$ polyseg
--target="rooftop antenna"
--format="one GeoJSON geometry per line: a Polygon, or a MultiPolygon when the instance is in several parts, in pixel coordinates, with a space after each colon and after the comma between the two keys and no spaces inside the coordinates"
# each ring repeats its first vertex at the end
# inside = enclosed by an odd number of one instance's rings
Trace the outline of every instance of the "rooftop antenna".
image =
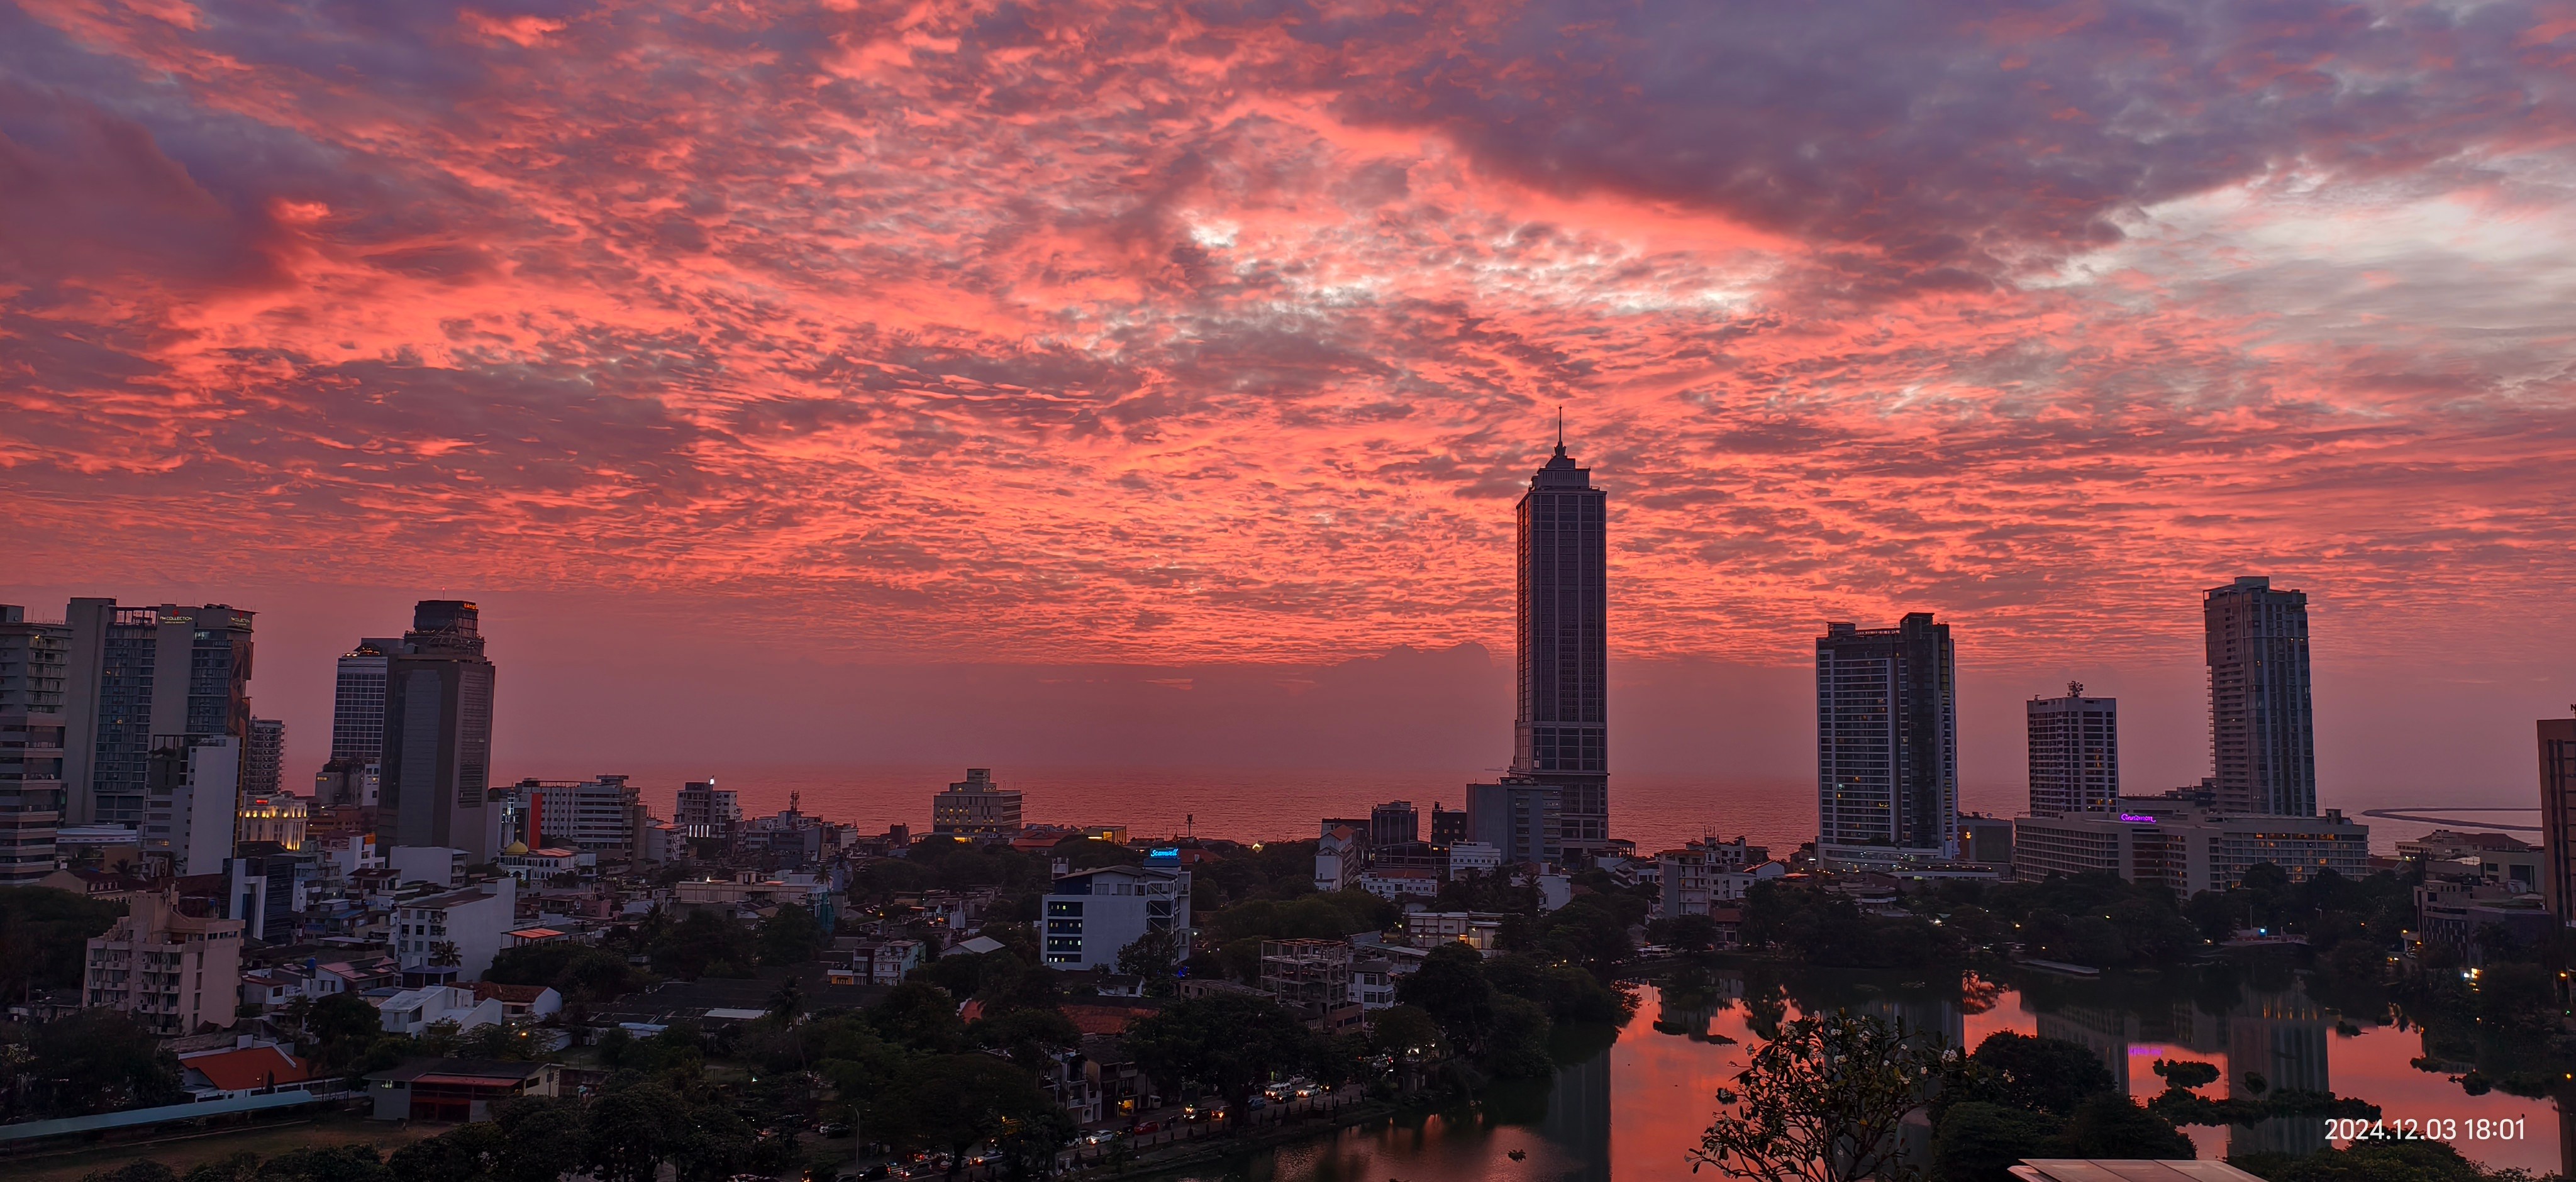
{"type": "Polygon", "coordinates": [[[1557,433],[1558,437],[1554,454],[1560,457],[1565,455],[1563,416],[1561,403],[1557,409],[1557,433]]]}

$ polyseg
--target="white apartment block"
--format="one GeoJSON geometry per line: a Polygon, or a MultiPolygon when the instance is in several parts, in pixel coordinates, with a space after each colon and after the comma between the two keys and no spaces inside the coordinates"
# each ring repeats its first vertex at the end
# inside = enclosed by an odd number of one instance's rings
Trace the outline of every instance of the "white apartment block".
{"type": "Polygon", "coordinates": [[[1185,961],[1190,954],[1190,874],[1177,865],[1105,867],[1058,877],[1043,901],[1043,953],[1048,966],[1073,970],[1114,968],[1120,951],[1152,931],[1173,933],[1177,958],[1185,961]]]}
{"type": "Polygon", "coordinates": [[[398,901],[393,917],[395,954],[405,972],[438,967],[451,951],[456,981],[478,981],[505,944],[505,934],[515,927],[515,879],[505,876],[482,886],[398,901]]]}

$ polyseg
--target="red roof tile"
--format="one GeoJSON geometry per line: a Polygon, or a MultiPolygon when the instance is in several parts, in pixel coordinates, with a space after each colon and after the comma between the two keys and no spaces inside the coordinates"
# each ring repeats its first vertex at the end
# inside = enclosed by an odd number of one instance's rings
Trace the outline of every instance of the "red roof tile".
{"type": "Polygon", "coordinates": [[[243,1090],[304,1081],[313,1078],[309,1064],[275,1046],[246,1048],[183,1059],[183,1066],[203,1074],[217,1088],[228,1091],[243,1090]]]}

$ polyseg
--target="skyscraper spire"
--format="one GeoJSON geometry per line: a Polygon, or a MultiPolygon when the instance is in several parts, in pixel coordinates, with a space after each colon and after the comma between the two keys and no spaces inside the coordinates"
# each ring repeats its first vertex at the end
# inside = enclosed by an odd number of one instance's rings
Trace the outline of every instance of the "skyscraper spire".
{"type": "Polygon", "coordinates": [[[1557,440],[1554,453],[1554,457],[1566,457],[1564,438],[1564,423],[1561,403],[1557,409],[1557,440]]]}

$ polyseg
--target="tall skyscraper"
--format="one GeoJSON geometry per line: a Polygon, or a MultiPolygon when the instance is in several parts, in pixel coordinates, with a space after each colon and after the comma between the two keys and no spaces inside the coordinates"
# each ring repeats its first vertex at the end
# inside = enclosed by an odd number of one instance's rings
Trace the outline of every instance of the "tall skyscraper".
{"type": "Polygon", "coordinates": [[[1837,865],[1954,859],[1958,854],[1955,659],[1948,625],[1936,623],[1931,613],[1908,613],[1894,629],[1860,629],[1847,622],[1829,622],[1827,634],[1816,639],[1819,764],[1819,857],[1837,865]]]}
{"type": "Polygon", "coordinates": [[[1608,812],[1606,718],[1606,492],[1591,485],[1588,472],[1568,456],[1561,436],[1551,458],[1535,474],[1517,509],[1517,602],[1518,708],[1512,778],[1558,788],[1562,848],[1568,857],[1588,856],[1608,849],[1608,812]]]}
{"type": "Polygon", "coordinates": [[[30,886],[53,871],[57,834],[64,806],[67,658],[70,630],[65,624],[28,621],[20,605],[0,605],[0,886],[30,886]]]}
{"type": "Polygon", "coordinates": [[[2306,597],[2302,591],[2272,591],[2268,577],[2237,577],[2231,584],[2204,592],[2205,644],[2209,674],[2212,747],[2219,812],[2237,815],[2317,815],[2306,597]]]}
{"type": "Polygon", "coordinates": [[[2562,924],[2576,925],[2576,718],[2537,720],[2537,731],[2544,854],[2547,880],[2545,894],[2549,905],[2562,924]]]}
{"type": "Polygon", "coordinates": [[[218,604],[199,606],[119,607],[112,598],[75,598],[66,611],[71,637],[68,659],[66,760],[67,818],[71,823],[139,826],[143,821],[156,736],[230,736],[239,750],[250,738],[253,613],[218,604]]]}
{"type": "Polygon", "coordinates": [[[379,762],[383,749],[387,670],[390,657],[400,649],[400,640],[367,637],[338,659],[330,758],[362,764],[379,762]]]}
{"type": "Polygon", "coordinates": [[[2026,705],[2030,813],[2044,818],[2074,812],[2107,810],[2114,807],[2119,790],[2116,698],[2084,697],[2081,683],[2069,683],[2065,697],[2030,699],[2026,705]]]}
{"type": "Polygon", "coordinates": [[[285,725],[282,720],[253,718],[244,752],[241,790],[243,794],[274,797],[282,790],[285,725]]]}
{"type": "Polygon", "coordinates": [[[489,801],[489,765],[494,713],[495,665],[485,657],[477,605],[466,601],[428,600],[416,604],[414,625],[388,660],[380,793],[380,841],[390,847],[444,847],[466,851],[469,863],[488,862],[503,842],[498,833],[500,810],[489,801]]]}

